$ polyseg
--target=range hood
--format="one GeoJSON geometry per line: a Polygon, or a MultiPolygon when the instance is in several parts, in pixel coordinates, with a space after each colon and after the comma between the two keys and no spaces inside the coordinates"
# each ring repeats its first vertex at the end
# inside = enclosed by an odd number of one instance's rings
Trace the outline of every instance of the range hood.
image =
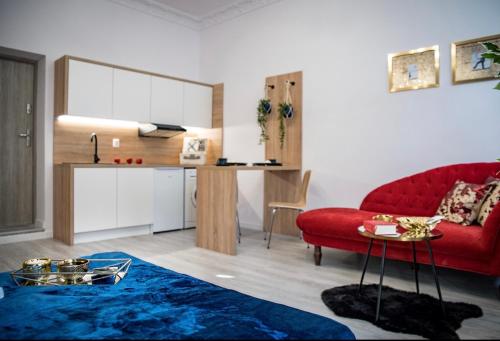
{"type": "Polygon", "coordinates": [[[152,123],[145,124],[139,124],[139,136],[144,137],[150,137],[169,138],[186,132],[186,129],[180,126],[176,125],[171,125],[152,123]]]}

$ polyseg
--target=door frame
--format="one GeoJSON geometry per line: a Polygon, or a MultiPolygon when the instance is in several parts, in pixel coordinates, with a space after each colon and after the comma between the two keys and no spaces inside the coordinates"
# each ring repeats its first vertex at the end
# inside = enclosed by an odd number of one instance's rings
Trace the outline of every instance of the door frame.
{"type": "Polygon", "coordinates": [[[32,112],[33,118],[33,161],[33,224],[28,226],[13,228],[12,234],[18,233],[25,228],[26,232],[31,232],[27,230],[43,231],[45,218],[45,199],[46,195],[45,178],[46,169],[45,164],[45,80],[45,71],[46,57],[43,55],[0,46],[0,58],[27,63],[34,65],[33,104],[32,112]]]}

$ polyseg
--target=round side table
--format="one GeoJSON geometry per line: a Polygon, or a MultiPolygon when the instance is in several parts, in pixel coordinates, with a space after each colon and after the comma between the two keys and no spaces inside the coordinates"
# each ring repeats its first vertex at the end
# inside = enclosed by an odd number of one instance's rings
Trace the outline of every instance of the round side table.
{"type": "Polygon", "coordinates": [[[402,235],[396,236],[390,236],[376,235],[367,231],[362,225],[358,229],[359,234],[364,237],[369,238],[369,245],[367,254],[364,263],[363,270],[359,286],[358,293],[360,295],[364,278],[371,253],[374,240],[381,240],[383,244],[382,256],[380,270],[380,279],[378,289],[376,313],[375,322],[379,321],[380,313],[382,289],[385,265],[385,260],[388,241],[406,243],[411,241],[412,247],[414,271],[417,295],[419,294],[418,269],[418,265],[416,261],[416,250],[415,246],[416,242],[424,242],[428,250],[430,260],[441,307],[444,316],[445,314],[445,308],[443,303],[441,291],[438,277],[438,273],[435,265],[433,253],[430,241],[442,238],[444,234],[440,231],[435,229],[427,236],[420,238],[410,238],[402,237],[402,235]]]}

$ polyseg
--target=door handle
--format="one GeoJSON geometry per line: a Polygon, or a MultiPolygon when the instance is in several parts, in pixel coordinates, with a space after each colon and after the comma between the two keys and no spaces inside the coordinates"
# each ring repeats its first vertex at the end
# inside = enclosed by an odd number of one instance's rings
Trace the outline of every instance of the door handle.
{"type": "Polygon", "coordinates": [[[198,190],[194,189],[191,194],[191,200],[192,204],[196,209],[197,205],[197,191],[198,190]]]}
{"type": "Polygon", "coordinates": [[[30,147],[31,145],[31,133],[30,129],[26,129],[26,133],[21,133],[20,132],[19,137],[26,138],[26,147],[30,147]]]}

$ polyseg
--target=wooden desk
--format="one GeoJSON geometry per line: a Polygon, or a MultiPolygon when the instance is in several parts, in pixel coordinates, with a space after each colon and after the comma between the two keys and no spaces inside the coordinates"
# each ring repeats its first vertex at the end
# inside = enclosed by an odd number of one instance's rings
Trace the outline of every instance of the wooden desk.
{"type": "MultiPolygon", "coordinates": [[[[236,239],[237,171],[264,171],[264,227],[268,226],[269,216],[268,203],[272,201],[296,201],[301,182],[301,171],[299,167],[291,166],[260,166],[256,167],[242,166],[228,166],[224,167],[210,166],[199,166],[197,170],[197,219],[196,246],[231,255],[236,255],[236,239]]],[[[299,236],[299,231],[295,224],[295,220],[298,212],[283,210],[276,216],[273,231],[275,233],[299,236]]]]}

